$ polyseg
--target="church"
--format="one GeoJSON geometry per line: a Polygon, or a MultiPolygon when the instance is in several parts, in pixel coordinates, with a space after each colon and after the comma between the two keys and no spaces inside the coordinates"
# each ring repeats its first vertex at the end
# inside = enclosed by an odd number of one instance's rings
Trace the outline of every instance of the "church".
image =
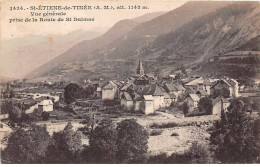
{"type": "Polygon", "coordinates": [[[146,75],[145,75],[143,66],[142,61],[143,60],[139,60],[139,62],[136,72],[136,74],[134,82],[135,85],[144,85],[149,84],[149,80],[146,75]]]}

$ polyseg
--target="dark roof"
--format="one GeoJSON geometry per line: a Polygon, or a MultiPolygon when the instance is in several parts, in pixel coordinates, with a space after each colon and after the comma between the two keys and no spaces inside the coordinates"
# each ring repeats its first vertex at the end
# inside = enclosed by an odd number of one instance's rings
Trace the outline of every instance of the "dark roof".
{"type": "Polygon", "coordinates": [[[122,95],[122,98],[124,98],[128,101],[132,101],[133,100],[131,96],[128,92],[124,92],[122,95]]]}
{"type": "Polygon", "coordinates": [[[174,87],[174,85],[170,83],[171,84],[167,83],[165,84],[166,90],[167,88],[170,92],[174,91],[178,91],[178,89],[177,89],[175,85],[174,87]]]}
{"type": "Polygon", "coordinates": [[[171,99],[178,97],[173,93],[169,93],[168,95],[169,95],[171,99]]]}
{"type": "Polygon", "coordinates": [[[218,83],[222,82],[226,84],[230,87],[231,87],[231,85],[228,81],[224,79],[221,79],[219,80],[212,85],[211,88],[215,87],[218,83]]]}
{"type": "Polygon", "coordinates": [[[204,96],[208,95],[206,91],[204,90],[199,90],[195,93],[198,94],[200,94],[204,96]]]}
{"type": "Polygon", "coordinates": [[[198,94],[188,94],[185,99],[188,97],[191,97],[192,100],[196,102],[200,100],[200,98],[196,95],[198,94]]]}

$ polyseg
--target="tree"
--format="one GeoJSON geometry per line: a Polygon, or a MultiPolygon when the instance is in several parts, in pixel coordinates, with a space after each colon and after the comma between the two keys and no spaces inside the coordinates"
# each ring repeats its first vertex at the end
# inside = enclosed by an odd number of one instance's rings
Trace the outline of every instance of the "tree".
{"type": "Polygon", "coordinates": [[[2,158],[3,162],[10,163],[17,163],[22,164],[33,163],[37,164],[40,163],[44,163],[44,160],[48,146],[51,140],[50,136],[45,127],[39,127],[41,126],[32,125],[29,130],[25,130],[20,128],[12,133],[10,137],[9,138],[7,146],[3,152],[2,153],[2,158]]]}
{"type": "Polygon", "coordinates": [[[224,98],[229,98],[230,96],[230,90],[227,88],[222,88],[221,93],[224,98]]]}
{"type": "Polygon", "coordinates": [[[211,157],[211,152],[209,150],[205,145],[196,143],[193,143],[189,150],[189,152],[191,159],[191,163],[196,164],[208,164],[213,162],[212,155],[211,157]]]}
{"type": "Polygon", "coordinates": [[[91,97],[93,95],[94,91],[94,87],[92,85],[88,85],[85,89],[84,93],[86,97],[91,97]]]}
{"type": "Polygon", "coordinates": [[[198,108],[200,112],[204,112],[208,114],[208,115],[212,114],[213,106],[212,101],[210,97],[206,96],[206,97],[201,98],[198,103],[198,108]]]}
{"type": "Polygon", "coordinates": [[[229,109],[228,107],[229,112],[223,113],[220,122],[216,123],[216,130],[211,135],[211,142],[216,145],[215,156],[216,154],[217,159],[224,163],[252,163],[256,162],[257,158],[259,155],[260,145],[259,140],[255,134],[255,122],[252,117],[246,113],[247,112],[243,110],[244,104],[243,100],[236,99],[231,102],[229,109]]]}
{"type": "Polygon", "coordinates": [[[70,163],[77,162],[77,158],[82,148],[81,134],[78,132],[74,132],[72,128],[72,124],[70,121],[62,131],[53,134],[53,143],[49,146],[48,150],[47,161],[49,163],[70,163]]]}
{"type": "Polygon", "coordinates": [[[80,131],[85,135],[89,135],[94,129],[94,128],[96,125],[98,121],[99,120],[96,120],[95,114],[91,114],[91,116],[86,116],[84,120],[81,122],[79,123],[86,125],[83,127],[79,128],[79,132],[80,131]]]}
{"type": "Polygon", "coordinates": [[[111,120],[107,119],[103,119],[99,124],[92,132],[90,135],[89,146],[89,147],[91,154],[92,159],[94,163],[115,163],[116,150],[117,150],[116,144],[117,134],[116,129],[114,125],[111,120]]]}
{"type": "Polygon", "coordinates": [[[229,98],[230,96],[230,90],[227,88],[224,88],[220,89],[215,89],[213,92],[213,99],[218,98],[216,97],[223,96],[225,98],[229,98]]]}
{"type": "Polygon", "coordinates": [[[43,120],[45,121],[49,120],[50,116],[50,114],[49,113],[44,111],[42,114],[43,120]]]}
{"type": "Polygon", "coordinates": [[[184,115],[187,115],[189,112],[189,107],[187,103],[188,102],[184,102],[182,108],[184,115]]]}
{"type": "Polygon", "coordinates": [[[116,156],[118,161],[121,163],[139,163],[143,162],[146,158],[146,154],[148,149],[147,142],[148,144],[148,138],[149,136],[147,131],[139,124],[133,119],[127,119],[122,121],[118,124],[117,129],[118,137],[116,142],[117,146],[117,152],[116,156]]]}
{"type": "Polygon", "coordinates": [[[13,90],[10,90],[9,94],[9,98],[11,98],[12,99],[15,95],[13,90]]]}
{"type": "Polygon", "coordinates": [[[75,102],[76,99],[80,98],[83,92],[82,93],[82,88],[78,85],[74,83],[71,83],[67,85],[64,89],[65,90],[64,93],[65,102],[69,104],[73,102],[75,102]]]}
{"type": "Polygon", "coordinates": [[[11,104],[9,110],[9,117],[10,121],[15,122],[15,123],[19,122],[22,115],[22,113],[20,109],[12,103],[11,104]]]}
{"type": "Polygon", "coordinates": [[[220,89],[215,89],[213,92],[213,99],[217,98],[218,97],[222,94],[220,89]]]}
{"type": "Polygon", "coordinates": [[[12,101],[9,101],[1,100],[1,108],[0,112],[1,114],[5,114],[9,113],[12,108],[13,108],[13,104],[12,101]]]}

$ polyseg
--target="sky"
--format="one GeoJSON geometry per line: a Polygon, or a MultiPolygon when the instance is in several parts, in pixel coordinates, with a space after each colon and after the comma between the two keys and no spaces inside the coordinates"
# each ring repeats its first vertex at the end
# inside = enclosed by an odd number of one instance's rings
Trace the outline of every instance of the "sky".
{"type": "MultiPolygon", "coordinates": [[[[56,35],[63,34],[67,34],[74,31],[81,29],[83,30],[94,31],[100,28],[110,28],[117,22],[124,19],[129,19],[144,15],[144,14],[148,13],[164,11],[169,11],[181,6],[186,2],[184,1],[162,0],[97,0],[30,0],[2,0],[1,7],[1,40],[5,40],[20,37],[31,34],[44,35],[54,34],[56,35]],[[124,5],[125,7],[129,5],[138,5],[142,6],[145,5],[150,9],[142,10],[83,10],[61,11],[56,12],[66,12],[66,16],[73,17],[94,17],[96,21],[90,22],[19,22],[9,23],[10,19],[21,18],[30,18],[31,16],[30,10],[10,10],[11,7],[17,7],[30,8],[30,6],[40,6],[38,5],[46,6],[50,6],[54,5],[57,6],[61,5],[64,6],[82,6],[87,5],[92,7],[96,5],[102,6],[106,5],[116,7],[120,5],[124,5]]],[[[38,16],[34,18],[39,18],[43,16],[38,16]]],[[[57,18],[57,16],[53,16],[51,17],[57,18]]]]}

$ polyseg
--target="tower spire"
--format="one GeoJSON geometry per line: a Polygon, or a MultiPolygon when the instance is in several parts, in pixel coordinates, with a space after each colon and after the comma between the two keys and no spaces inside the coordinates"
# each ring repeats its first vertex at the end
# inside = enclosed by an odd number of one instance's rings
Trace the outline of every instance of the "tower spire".
{"type": "Polygon", "coordinates": [[[139,64],[137,68],[137,74],[144,75],[144,71],[142,63],[142,59],[140,59],[139,62],[139,64]]]}

